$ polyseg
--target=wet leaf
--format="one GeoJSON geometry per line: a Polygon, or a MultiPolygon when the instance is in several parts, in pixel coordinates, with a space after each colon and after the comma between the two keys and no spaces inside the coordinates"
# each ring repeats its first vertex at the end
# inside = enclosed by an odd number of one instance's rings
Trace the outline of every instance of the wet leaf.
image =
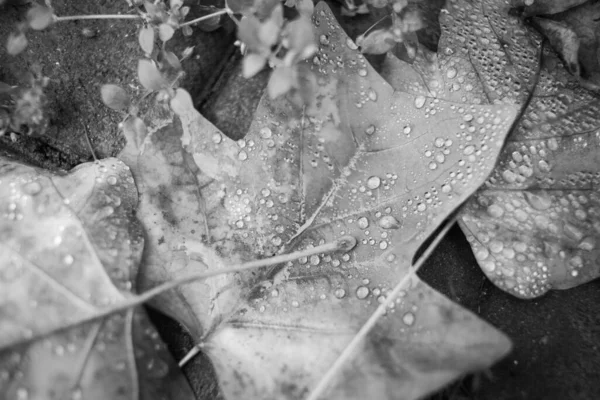
{"type": "Polygon", "coordinates": [[[547,15],[559,13],[587,2],[587,0],[511,0],[511,5],[514,7],[524,7],[524,16],[547,15]]]}
{"type": "Polygon", "coordinates": [[[130,103],[130,99],[128,94],[124,89],[117,85],[111,84],[106,84],[101,87],[101,95],[103,103],[110,108],[117,111],[121,111],[125,110],[129,107],[130,103]]]}
{"type": "MultiPolygon", "coordinates": [[[[140,195],[138,214],[147,234],[142,285],[147,288],[194,271],[217,271],[230,265],[306,249],[350,235],[358,244],[345,252],[317,253],[271,269],[223,275],[180,287],[153,303],[185,325],[214,363],[225,398],[306,398],[327,370],[393,286],[405,278],[416,250],[441,222],[482,183],[489,172],[516,112],[513,106],[466,105],[395,91],[380,78],[340,28],[332,14],[322,2],[315,10],[316,28],[328,41],[305,67],[311,69],[316,81],[311,104],[302,109],[282,98],[263,96],[247,136],[236,143],[226,137],[194,110],[175,118],[163,109],[154,108],[148,116],[155,128],[141,158],[135,145],[129,142],[120,156],[132,169],[140,195]],[[441,141],[448,154],[434,166],[424,153],[441,141]],[[466,115],[474,115],[472,125],[478,129],[471,139],[461,134],[466,115]],[[464,152],[470,145],[481,150],[475,160],[465,159],[464,152]]],[[[411,399],[421,397],[463,373],[488,366],[511,347],[503,335],[413,277],[402,296],[368,336],[353,359],[338,375],[326,397],[332,399],[397,398],[398,392],[411,399]]]]}
{"type": "Polygon", "coordinates": [[[0,399],[87,399],[150,400],[166,398],[190,400],[194,397],[185,380],[141,308],[107,316],[94,322],[80,323],[88,318],[131,296],[143,244],[142,232],[132,212],[137,202],[137,193],[129,171],[123,163],[115,159],[108,159],[98,162],[81,165],[66,175],[57,175],[5,160],[0,160],[0,207],[3,211],[0,227],[0,381],[0,399]]]}
{"type": "Polygon", "coordinates": [[[580,45],[580,40],[574,30],[564,23],[543,18],[537,17],[532,19],[535,26],[548,40],[552,47],[562,59],[567,70],[572,74],[576,76],[580,76],[580,69],[578,56],[580,45]]]}
{"type": "Polygon", "coordinates": [[[28,10],[27,15],[27,21],[30,27],[35,30],[42,30],[48,27],[53,21],[53,12],[52,8],[36,4],[32,8],[28,10]]]}
{"type": "MultiPolygon", "coordinates": [[[[461,225],[485,274],[499,287],[519,297],[528,298],[540,296],[552,288],[561,289],[572,287],[598,277],[600,269],[596,261],[599,220],[598,213],[598,129],[600,122],[598,97],[580,87],[551,51],[547,49],[534,96],[507,143],[496,168],[486,184],[466,206],[462,213],[461,225]]],[[[442,14],[441,23],[443,32],[438,58],[428,55],[421,59],[420,74],[409,76],[398,73],[404,69],[395,69],[388,65],[388,72],[396,88],[411,88],[414,92],[433,93],[441,99],[455,99],[466,102],[523,104],[532,90],[539,67],[541,36],[526,28],[520,19],[510,15],[508,6],[492,0],[485,1],[482,6],[474,6],[468,2],[456,0],[448,4],[448,12],[442,14]],[[507,32],[499,37],[494,32],[507,32]],[[476,32],[488,32],[480,36],[476,32]],[[475,37],[479,40],[465,40],[475,37]]],[[[394,59],[396,66],[403,64],[394,59]]]]}

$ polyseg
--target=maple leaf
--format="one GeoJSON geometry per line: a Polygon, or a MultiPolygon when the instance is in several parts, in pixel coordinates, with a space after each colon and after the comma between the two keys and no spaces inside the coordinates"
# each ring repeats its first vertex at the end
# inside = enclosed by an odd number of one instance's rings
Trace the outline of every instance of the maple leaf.
{"type": "Polygon", "coordinates": [[[137,201],[137,194],[128,168],[116,158],[81,165],[66,175],[58,175],[0,159],[0,208],[3,220],[0,226],[0,352],[0,399],[161,399],[166,397],[176,399],[193,399],[193,394],[142,309],[132,309],[94,319],[113,306],[133,296],[131,291],[143,245],[142,232],[132,213],[137,201]]]}
{"type": "Polygon", "coordinates": [[[423,54],[418,69],[421,73],[413,77],[424,84],[415,85],[403,78],[402,71],[414,68],[390,56],[384,73],[395,88],[411,86],[415,93],[426,92],[426,87],[440,88],[435,94],[438,98],[470,100],[486,104],[499,102],[525,104],[531,91],[535,90],[522,117],[511,134],[494,171],[484,186],[465,207],[459,221],[482,269],[494,284],[518,297],[529,298],[540,296],[552,288],[566,289],[599,277],[597,241],[600,230],[598,186],[600,104],[596,96],[580,87],[575,79],[566,72],[554,53],[546,51],[541,58],[541,36],[509,13],[509,4],[500,0],[488,0],[474,4],[460,0],[449,1],[440,20],[443,32],[437,56],[423,54]],[[427,73],[442,64],[444,72],[434,75],[427,73]]]}
{"type": "Polygon", "coordinates": [[[301,110],[285,99],[273,100],[263,96],[246,138],[234,143],[192,108],[178,110],[179,120],[165,109],[155,108],[148,117],[153,126],[142,152],[132,141],[118,157],[131,167],[141,197],[137,215],[146,230],[147,240],[140,272],[140,286],[148,288],[202,271],[220,271],[230,265],[300,251],[307,255],[264,271],[249,271],[213,277],[200,282],[181,286],[158,298],[153,304],[185,325],[214,364],[226,398],[304,398],[312,392],[359,330],[400,281],[404,289],[363,342],[353,361],[344,365],[327,398],[401,398],[418,398],[468,371],[485,367],[509,351],[509,341],[500,333],[429,287],[410,271],[416,250],[438,225],[484,181],[493,164],[517,110],[510,106],[466,105],[394,91],[370,66],[322,2],[313,14],[321,51],[307,65],[315,74],[318,86],[311,104],[301,110]],[[486,132],[468,137],[462,125],[469,114],[469,125],[486,132]],[[339,252],[339,241],[351,236],[358,245],[339,252]],[[422,157],[423,150],[439,148],[437,162],[422,157]]]}

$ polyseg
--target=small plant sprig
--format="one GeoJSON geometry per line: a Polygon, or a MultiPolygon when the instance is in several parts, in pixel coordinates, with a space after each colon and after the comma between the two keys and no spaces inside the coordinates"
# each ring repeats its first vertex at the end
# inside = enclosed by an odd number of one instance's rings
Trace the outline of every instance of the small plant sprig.
{"type": "Polygon", "coordinates": [[[387,8],[389,14],[377,22],[356,39],[356,43],[361,49],[362,53],[375,54],[383,54],[393,49],[399,44],[403,45],[409,59],[414,59],[418,48],[418,41],[415,32],[424,27],[418,11],[408,5],[408,0],[367,0],[368,4],[376,8],[387,8]]]}
{"type": "Polygon", "coordinates": [[[138,61],[138,78],[146,93],[135,103],[123,88],[113,84],[102,85],[101,96],[103,101],[109,108],[124,113],[124,118],[120,126],[129,140],[140,146],[148,133],[143,121],[138,115],[141,101],[152,94],[156,94],[155,100],[167,103],[176,114],[182,114],[194,106],[188,91],[176,86],[183,74],[181,61],[192,54],[193,48],[186,49],[180,58],[165,46],[179,28],[185,36],[192,33],[192,25],[203,23],[203,30],[211,30],[221,25],[221,16],[227,15],[237,24],[239,42],[243,55],[243,75],[247,78],[254,76],[268,64],[273,70],[268,86],[268,92],[273,99],[290,92],[290,99],[300,105],[307,103],[314,85],[312,73],[300,62],[315,53],[317,49],[310,19],[314,8],[313,0],[286,0],[285,5],[296,9],[299,18],[289,21],[284,19],[282,3],[278,0],[267,2],[240,0],[227,0],[224,9],[212,9],[211,13],[189,21],[184,21],[190,10],[182,0],[143,0],[135,0],[128,2],[136,8],[137,14],[57,16],[49,1],[44,5],[34,5],[27,13],[26,21],[19,23],[15,32],[10,35],[7,44],[7,52],[13,56],[24,51],[28,43],[26,34],[29,29],[44,30],[57,22],[94,19],[136,19],[144,22],[138,33],[138,42],[146,57],[138,61]],[[156,47],[157,37],[162,45],[156,47]]]}
{"type": "Polygon", "coordinates": [[[314,54],[317,49],[310,19],[313,9],[311,0],[287,0],[299,11],[299,17],[291,21],[284,20],[282,3],[275,3],[271,9],[262,12],[269,14],[261,19],[256,13],[250,12],[244,13],[238,27],[238,34],[241,50],[244,55],[243,64],[243,76],[247,78],[252,77],[264,68],[267,64],[274,69],[268,84],[268,92],[271,97],[275,98],[289,92],[300,104],[308,102],[309,97],[311,77],[310,71],[299,63],[314,54]]]}
{"type": "Polygon", "coordinates": [[[18,134],[33,135],[41,135],[45,133],[48,125],[48,119],[44,112],[44,106],[46,102],[46,98],[44,94],[44,88],[49,84],[49,79],[41,74],[41,67],[36,65],[31,68],[31,72],[28,73],[28,81],[27,86],[12,86],[0,81],[0,137],[9,134],[12,140],[16,142],[18,134]]]}

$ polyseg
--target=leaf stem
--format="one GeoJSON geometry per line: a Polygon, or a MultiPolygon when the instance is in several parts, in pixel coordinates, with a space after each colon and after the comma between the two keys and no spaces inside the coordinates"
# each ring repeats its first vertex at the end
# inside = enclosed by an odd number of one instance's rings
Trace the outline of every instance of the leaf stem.
{"type": "Polygon", "coordinates": [[[318,382],[316,387],[305,400],[316,400],[323,396],[329,385],[337,374],[355,353],[356,349],[360,346],[362,341],[373,328],[381,316],[385,314],[388,308],[394,301],[400,292],[408,285],[412,278],[416,276],[416,272],[428,258],[456,221],[456,216],[448,222],[424,253],[413,266],[410,267],[407,273],[403,278],[386,297],[385,301],[381,303],[373,314],[369,318],[331,366],[318,382]]]}
{"type": "Polygon", "coordinates": [[[122,14],[107,14],[105,15],[101,14],[96,15],[84,15],[62,16],[54,16],[54,21],[57,22],[77,20],[108,19],[138,19],[143,18],[139,15],[127,14],[120,15],[122,14]]]}
{"type": "MultiPolygon", "coordinates": [[[[287,254],[280,255],[260,260],[253,261],[229,268],[205,272],[191,274],[166,282],[136,296],[129,297],[125,300],[107,308],[98,310],[95,314],[77,321],[71,322],[43,334],[48,335],[60,330],[64,330],[85,323],[97,320],[122,311],[127,310],[140,305],[165,292],[173,289],[181,285],[223,274],[239,272],[246,270],[261,268],[295,260],[302,257],[307,257],[315,254],[326,253],[337,251],[350,251],[356,244],[356,239],[351,236],[343,236],[336,240],[319,246],[287,254]]],[[[15,344],[27,342],[36,339],[36,337],[31,337],[15,344]]]]}
{"type": "Polygon", "coordinates": [[[225,8],[210,14],[191,20],[179,25],[181,27],[192,25],[205,20],[218,16],[231,12],[228,8],[225,8]]]}

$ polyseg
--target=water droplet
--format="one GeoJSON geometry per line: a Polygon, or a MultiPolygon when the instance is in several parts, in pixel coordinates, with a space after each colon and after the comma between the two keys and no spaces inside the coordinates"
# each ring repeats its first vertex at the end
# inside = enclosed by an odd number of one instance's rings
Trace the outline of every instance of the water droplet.
{"type": "Polygon", "coordinates": [[[504,213],[504,209],[500,206],[496,204],[491,204],[487,209],[488,214],[492,217],[497,218],[501,218],[504,213]]]}
{"type": "Polygon", "coordinates": [[[393,216],[389,215],[387,215],[382,217],[382,218],[378,220],[378,224],[381,228],[386,229],[398,229],[400,228],[400,224],[398,220],[393,216]]]}
{"type": "Polygon", "coordinates": [[[411,326],[414,324],[415,320],[415,316],[412,312],[408,312],[404,314],[402,318],[404,324],[408,325],[406,326],[411,326]]]}
{"type": "Polygon", "coordinates": [[[216,144],[217,144],[221,143],[222,139],[222,135],[219,133],[214,133],[212,136],[212,141],[216,144]]]}
{"type": "Polygon", "coordinates": [[[367,70],[365,69],[359,69],[358,71],[358,75],[362,77],[368,76],[367,75],[367,70]]]}
{"type": "Polygon", "coordinates": [[[504,246],[502,242],[497,240],[492,240],[489,244],[489,248],[491,252],[495,253],[499,253],[503,250],[504,246]]]}
{"type": "Polygon", "coordinates": [[[428,166],[430,170],[433,170],[437,169],[437,163],[432,161],[432,162],[429,163],[428,166]]]}
{"type": "Polygon", "coordinates": [[[29,394],[26,388],[18,388],[16,392],[17,397],[15,398],[18,400],[28,400],[29,398],[29,394]]]}
{"type": "Polygon", "coordinates": [[[422,108],[425,104],[426,101],[426,97],[422,95],[417,95],[419,96],[415,97],[414,104],[417,109],[418,109],[422,108]]]}
{"type": "Polygon", "coordinates": [[[510,170],[506,170],[502,172],[502,176],[504,180],[508,183],[513,183],[516,181],[517,177],[517,175],[511,171],[510,170]]]}
{"type": "Polygon", "coordinates": [[[346,293],[345,289],[339,288],[335,290],[334,294],[336,298],[340,299],[344,297],[345,297],[346,293]]]}
{"type": "Polygon", "coordinates": [[[552,204],[552,200],[548,197],[541,196],[530,192],[525,192],[526,198],[531,207],[537,210],[542,211],[546,210],[550,208],[552,204]]]}
{"type": "Polygon", "coordinates": [[[291,303],[293,307],[298,308],[299,306],[299,302],[295,300],[293,301],[291,302],[293,303],[291,303]]]}
{"type": "Polygon", "coordinates": [[[169,371],[169,367],[166,362],[159,358],[152,358],[146,365],[146,370],[148,375],[153,378],[162,378],[167,375],[169,371]]]}
{"type": "Polygon", "coordinates": [[[356,295],[358,299],[365,299],[369,294],[369,290],[367,287],[363,286],[359,286],[356,291],[356,295]]]}
{"type": "Polygon", "coordinates": [[[382,251],[383,250],[387,249],[388,245],[388,242],[386,241],[381,241],[379,245],[379,247],[382,251]]]}
{"type": "Polygon", "coordinates": [[[240,151],[238,154],[238,159],[242,161],[247,160],[248,156],[248,154],[244,151],[240,151]]]}
{"type": "Polygon", "coordinates": [[[375,176],[372,176],[367,179],[367,183],[366,184],[369,189],[377,189],[380,185],[381,184],[381,180],[379,177],[375,176]]]}
{"type": "Polygon", "coordinates": [[[370,125],[370,126],[366,128],[365,133],[368,135],[372,135],[375,131],[375,127],[374,125],[370,125]]]}
{"type": "Polygon", "coordinates": [[[71,394],[71,400],[82,400],[83,398],[83,393],[81,389],[79,388],[74,388],[71,394]]]}
{"type": "Polygon", "coordinates": [[[63,258],[63,262],[67,265],[69,265],[73,264],[74,260],[73,256],[71,255],[67,255],[63,258]]]}
{"type": "Polygon", "coordinates": [[[403,129],[403,132],[408,135],[408,133],[409,135],[411,131],[411,127],[410,125],[406,125],[403,129]]]}
{"type": "Polygon", "coordinates": [[[112,175],[107,178],[107,183],[111,185],[115,185],[117,182],[117,177],[113,175],[112,175]]]}
{"type": "Polygon", "coordinates": [[[427,205],[424,203],[419,203],[417,206],[417,211],[422,212],[423,212],[427,209],[427,205]]]}
{"type": "Polygon", "coordinates": [[[443,184],[441,188],[443,193],[448,193],[452,190],[452,186],[449,184],[443,184]]]}
{"type": "Polygon", "coordinates": [[[310,256],[310,264],[314,266],[319,265],[320,261],[320,259],[318,255],[314,255],[310,256]]]}
{"type": "Polygon", "coordinates": [[[473,154],[475,150],[475,146],[471,145],[469,145],[464,148],[463,153],[464,155],[468,155],[473,154]]]}
{"type": "Polygon", "coordinates": [[[360,229],[365,229],[369,226],[369,222],[367,218],[365,217],[359,217],[357,221],[357,225],[358,225],[360,229]]]}
{"type": "Polygon", "coordinates": [[[377,94],[374,89],[370,88],[367,93],[370,100],[375,102],[377,99],[377,94]]]}
{"type": "Polygon", "coordinates": [[[267,127],[263,127],[260,131],[260,136],[265,139],[268,139],[272,137],[272,131],[271,129],[267,127]]]}
{"type": "Polygon", "coordinates": [[[457,74],[457,70],[455,68],[451,67],[447,70],[446,75],[449,79],[453,79],[457,74]]]}

